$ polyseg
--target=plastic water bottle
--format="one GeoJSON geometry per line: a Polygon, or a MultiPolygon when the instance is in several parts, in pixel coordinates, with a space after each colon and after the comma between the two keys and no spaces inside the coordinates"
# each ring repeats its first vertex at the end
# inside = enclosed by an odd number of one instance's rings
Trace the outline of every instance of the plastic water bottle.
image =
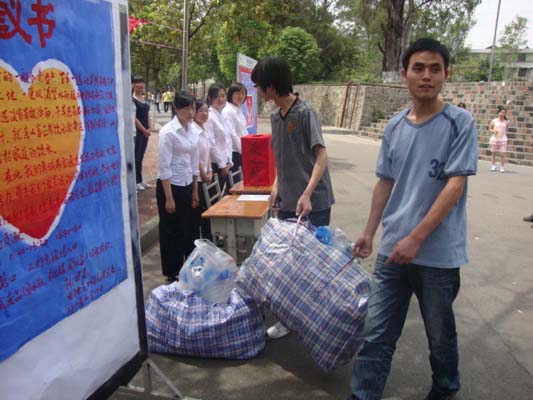
{"type": "Polygon", "coordinates": [[[336,227],[332,232],[332,246],[347,255],[351,256],[353,244],[342,230],[336,227]]]}
{"type": "Polygon", "coordinates": [[[315,236],[320,242],[327,245],[331,245],[332,243],[332,235],[330,229],[326,226],[319,226],[316,231],[315,236]]]}

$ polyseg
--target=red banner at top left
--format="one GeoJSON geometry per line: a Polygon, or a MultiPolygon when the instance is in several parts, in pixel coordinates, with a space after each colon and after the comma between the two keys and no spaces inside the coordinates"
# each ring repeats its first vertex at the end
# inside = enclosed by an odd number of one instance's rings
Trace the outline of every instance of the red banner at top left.
{"type": "Polygon", "coordinates": [[[149,21],[133,17],[134,16],[129,16],[129,31],[130,35],[138,26],[145,24],[151,24],[151,22],[149,21]]]}

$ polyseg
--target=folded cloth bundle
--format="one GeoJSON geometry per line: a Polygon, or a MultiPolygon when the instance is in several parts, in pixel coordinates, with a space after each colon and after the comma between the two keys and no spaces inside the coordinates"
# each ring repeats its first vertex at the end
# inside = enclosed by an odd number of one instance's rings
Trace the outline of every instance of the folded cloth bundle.
{"type": "Polygon", "coordinates": [[[364,324],[370,287],[368,276],[352,258],[333,247],[320,243],[311,229],[293,221],[284,221],[272,218],[265,225],[250,257],[242,264],[236,280],[237,288],[244,298],[252,299],[260,305],[268,307],[274,316],[291,330],[297,333],[316,361],[323,370],[328,371],[347,363],[352,359],[362,340],[359,336],[364,324]]]}

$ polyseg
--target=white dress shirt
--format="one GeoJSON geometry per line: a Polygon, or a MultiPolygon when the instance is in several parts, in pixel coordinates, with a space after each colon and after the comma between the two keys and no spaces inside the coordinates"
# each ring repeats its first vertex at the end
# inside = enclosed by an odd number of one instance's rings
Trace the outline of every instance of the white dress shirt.
{"type": "Polygon", "coordinates": [[[211,148],[210,153],[212,162],[216,163],[219,168],[225,168],[228,164],[232,165],[232,149],[231,126],[224,116],[217,110],[211,106],[209,108],[209,118],[204,127],[211,144],[211,148]]]}
{"type": "Polygon", "coordinates": [[[162,127],[159,133],[159,141],[158,145],[159,155],[159,178],[163,180],[169,179],[172,185],[181,186],[186,186],[192,183],[193,177],[199,175],[198,135],[192,130],[190,122],[185,130],[176,116],[173,119],[162,127]]]}
{"type": "MultiPolygon", "coordinates": [[[[211,145],[205,129],[193,121],[191,127],[195,133],[198,137],[198,142],[199,164],[203,168],[205,173],[209,173],[211,170],[211,166],[209,160],[210,151],[211,145]]],[[[198,177],[198,181],[201,182],[203,181],[200,175],[198,177]]]]}
{"type": "Polygon", "coordinates": [[[241,138],[249,133],[248,132],[246,126],[246,120],[240,108],[229,102],[227,104],[223,110],[222,115],[226,117],[232,128],[231,130],[232,146],[232,151],[242,153],[241,146],[241,138]]]}

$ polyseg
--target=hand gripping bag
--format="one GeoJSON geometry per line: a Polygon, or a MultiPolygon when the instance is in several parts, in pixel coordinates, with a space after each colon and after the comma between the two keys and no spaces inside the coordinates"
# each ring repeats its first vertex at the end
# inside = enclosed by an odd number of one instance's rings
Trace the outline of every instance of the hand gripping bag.
{"type": "Polygon", "coordinates": [[[213,304],[204,299],[193,291],[180,289],[176,283],[169,285],[163,285],[153,290],[147,303],[146,310],[146,322],[149,350],[153,352],[208,358],[243,359],[249,359],[261,352],[265,346],[265,327],[263,318],[258,308],[253,302],[244,300],[234,289],[231,293],[230,298],[227,304],[213,304]]]}
{"type": "Polygon", "coordinates": [[[320,243],[311,229],[290,221],[284,221],[272,218],[265,224],[250,256],[241,266],[236,281],[237,289],[245,298],[252,299],[259,305],[268,307],[274,316],[291,330],[297,333],[317,363],[323,370],[328,371],[351,361],[361,342],[360,334],[364,324],[370,287],[368,276],[350,256],[330,246],[320,243]]]}

